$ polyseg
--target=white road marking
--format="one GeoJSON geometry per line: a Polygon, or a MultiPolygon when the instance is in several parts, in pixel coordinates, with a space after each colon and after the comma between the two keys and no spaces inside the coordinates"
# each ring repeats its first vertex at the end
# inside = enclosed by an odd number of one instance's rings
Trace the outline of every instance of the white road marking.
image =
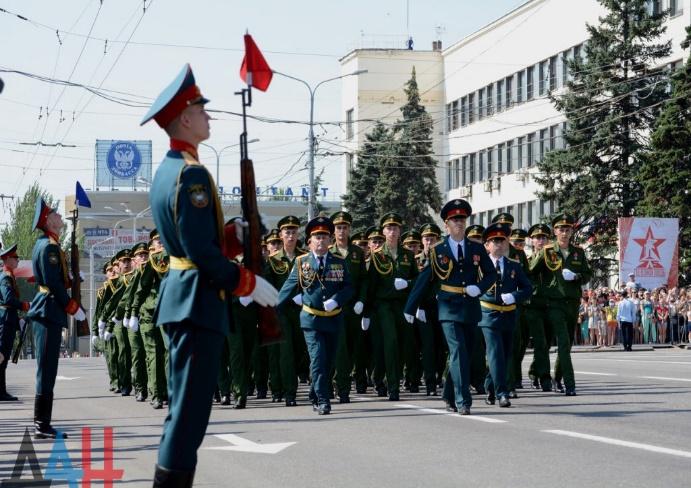
{"type": "Polygon", "coordinates": [[[588,375],[607,376],[617,376],[617,374],[611,373],[594,372],[580,371],[574,371],[575,374],[588,375]]]}
{"type": "Polygon", "coordinates": [[[57,377],[56,375],[56,380],[61,381],[69,381],[81,378],[79,377],[69,377],[58,375],[57,377]]]}
{"type": "Polygon", "coordinates": [[[600,361],[623,362],[631,362],[641,364],[655,363],[666,364],[691,365],[691,361],[666,361],[656,360],[634,359],[617,359],[595,358],[578,358],[578,361],[585,361],[583,360],[592,361],[600,361]]]}
{"type": "Polygon", "coordinates": [[[295,442],[260,444],[233,434],[222,434],[214,436],[220,439],[235,445],[230,445],[214,447],[205,447],[202,449],[213,450],[218,450],[244,452],[267,454],[275,454],[297,443],[295,442]]]}
{"type": "Polygon", "coordinates": [[[508,421],[494,418],[475,415],[459,415],[456,413],[447,412],[447,410],[426,408],[415,405],[409,404],[397,404],[396,407],[409,409],[413,409],[421,412],[439,415],[444,415],[456,417],[470,420],[474,420],[489,423],[505,423],[508,421]]]}
{"type": "Polygon", "coordinates": [[[678,378],[668,377],[648,376],[641,376],[640,378],[650,379],[663,380],[678,381],[687,382],[691,382],[691,379],[687,378],[678,378]]]}
{"type": "Polygon", "coordinates": [[[542,430],[542,432],[564,436],[583,439],[613,445],[638,449],[664,454],[667,454],[682,457],[691,458],[691,452],[673,449],[647,444],[627,441],[611,438],[580,433],[576,432],[560,430],[542,430]]]}

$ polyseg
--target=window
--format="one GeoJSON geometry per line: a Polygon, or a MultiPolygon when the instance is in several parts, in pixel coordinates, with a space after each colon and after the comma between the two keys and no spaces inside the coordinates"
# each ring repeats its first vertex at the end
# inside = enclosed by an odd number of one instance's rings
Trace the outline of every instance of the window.
{"type": "Polygon", "coordinates": [[[485,111],[484,102],[485,91],[483,87],[483,89],[478,90],[478,121],[482,120],[484,116],[484,109],[485,111]]]}
{"type": "Polygon", "coordinates": [[[548,66],[548,61],[543,61],[539,63],[539,72],[538,95],[541,96],[545,95],[547,90],[547,86],[548,66]]]}
{"type": "Polygon", "coordinates": [[[453,181],[453,188],[458,188],[459,186],[460,172],[459,163],[459,159],[454,159],[456,160],[453,160],[452,170],[453,174],[452,173],[453,181]]]}
{"type": "Polygon", "coordinates": [[[453,184],[452,161],[448,161],[447,164],[447,191],[452,189],[453,188],[453,184]]]}
{"type": "Polygon", "coordinates": [[[506,172],[510,174],[513,170],[513,141],[511,140],[506,142],[506,172]]]}
{"type": "Polygon", "coordinates": [[[478,182],[482,182],[484,180],[484,176],[485,172],[484,173],[485,157],[485,151],[480,151],[478,154],[478,162],[477,169],[478,173],[477,176],[477,180],[478,182]]]}
{"type": "Polygon", "coordinates": [[[468,184],[468,177],[467,173],[468,169],[468,156],[464,156],[462,157],[461,170],[461,185],[464,186],[468,184]]]}
{"type": "Polygon", "coordinates": [[[536,164],[541,160],[539,158],[538,160],[540,148],[539,133],[535,133],[533,136],[532,141],[532,154],[533,158],[531,166],[535,165],[536,164]]]}
{"type": "Polygon", "coordinates": [[[501,80],[497,82],[496,98],[496,108],[497,112],[501,112],[503,109],[503,96],[504,84],[503,80],[501,80]]]}
{"type": "Polygon", "coordinates": [[[559,127],[558,125],[554,125],[549,128],[550,133],[549,150],[553,150],[561,147],[558,147],[559,143],[558,138],[559,140],[559,127]]]}
{"type": "Polygon", "coordinates": [[[502,143],[497,146],[497,176],[502,175],[504,170],[503,165],[504,153],[505,149],[505,145],[502,143]]]}
{"type": "Polygon", "coordinates": [[[580,44],[573,47],[573,59],[581,59],[581,56],[582,44],[580,44]]]}
{"type": "Polygon", "coordinates": [[[569,51],[562,52],[562,57],[561,61],[562,65],[562,72],[561,77],[562,75],[561,85],[566,86],[570,78],[569,65],[568,66],[569,60],[569,51]]]}
{"type": "Polygon", "coordinates": [[[475,166],[476,154],[474,153],[469,155],[468,176],[468,184],[473,184],[475,181],[475,166]]]}
{"type": "Polygon", "coordinates": [[[487,112],[487,116],[491,116],[493,113],[493,84],[491,84],[486,87],[487,100],[486,102],[487,112]]]}
{"type": "Polygon", "coordinates": [[[507,109],[512,107],[513,103],[513,76],[505,78],[505,104],[507,109]]]}
{"type": "Polygon", "coordinates": [[[520,169],[526,167],[524,156],[527,153],[524,149],[525,141],[525,137],[519,137],[517,145],[517,169],[520,169]]]}
{"type": "Polygon", "coordinates": [[[549,141],[547,140],[548,134],[548,129],[543,129],[539,131],[539,157],[538,162],[544,160],[545,153],[546,153],[549,141]]]}
{"type": "Polygon", "coordinates": [[[349,176],[352,172],[353,168],[353,154],[351,153],[346,153],[346,162],[348,174],[349,176]]]}
{"type": "Polygon", "coordinates": [[[521,103],[523,102],[523,95],[524,85],[525,71],[521,71],[517,73],[517,79],[516,77],[517,82],[516,93],[516,103],[520,104],[521,103]]]}
{"type": "Polygon", "coordinates": [[[669,15],[672,17],[680,14],[683,13],[682,0],[669,0],[669,15]]]}
{"type": "Polygon", "coordinates": [[[557,56],[552,56],[549,60],[549,71],[548,75],[549,81],[549,90],[555,90],[557,87],[557,56]]]}
{"type": "Polygon", "coordinates": [[[528,202],[528,209],[530,225],[533,225],[539,222],[538,207],[538,200],[534,200],[536,201],[532,201],[528,202]]]}
{"type": "Polygon", "coordinates": [[[467,97],[462,97],[461,102],[461,126],[464,127],[467,125],[467,97]]]}
{"type": "Polygon", "coordinates": [[[452,130],[455,130],[459,128],[458,124],[459,120],[458,113],[458,100],[456,100],[452,102],[452,130]]]}
{"type": "Polygon", "coordinates": [[[534,83],[535,67],[531,66],[527,68],[526,97],[526,101],[532,100],[534,96],[534,83]]]}
{"type": "Polygon", "coordinates": [[[527,166],[530,167],[533,165],[533,158],[534,160],[533,151],[533,146],[534,134],[530,133],[532,134],[528,134],[527,139],[527,148],[526,146],[527,152],[527,166]]]}
{"type": "Polygon", "coordinates": [[[528,220],[526,214],[526,207],[525,203],[518,203],[517,206],[517,211],[515,216],[517,227],[521,228],[529,226],[526,224],[528,220]]]}
{"type": "Polygon", "coordinates": [[[468,124],[472,124],[474,121],[474,93],[473,95],[472,93],[468,95],[468,124]]]}
{"type": "Polygon", "coordinates": [[[494,148],[488,148],[487,151],[486,179],[492,179],[493,175],[493,154],[494,148]]]}
{"type": "Polygon", "coordinates": [[[353,123],[354,119],[354,109],[350,108],[352,109],[347,110],[346,113],[346,139],[351,141],[354,135],[353,123]]]}

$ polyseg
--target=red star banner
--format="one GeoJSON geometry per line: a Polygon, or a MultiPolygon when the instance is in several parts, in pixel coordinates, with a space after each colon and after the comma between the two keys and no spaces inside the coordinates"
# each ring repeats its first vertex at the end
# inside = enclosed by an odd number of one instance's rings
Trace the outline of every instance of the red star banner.
{"type": "Polygon", "coordinates": [[[622,285],[627,282],[629,273],[634,273],[635,281],[645,288],[652,289],[664,285],[675,288],[678,284],[678,244],[679,222],[677,218],[620,218],[618,223],[619,237],[619,278],[622,285]]]}
{"type": "Polygon", "coordinates": [[[245,49],[245,53],[240,70],[240,78],[250,86],[252,86],[262,91],[267,91],[273,76],[273,72],[266,61],[261,52],[250,35],[245,33],[244,37],[245,49]]]}

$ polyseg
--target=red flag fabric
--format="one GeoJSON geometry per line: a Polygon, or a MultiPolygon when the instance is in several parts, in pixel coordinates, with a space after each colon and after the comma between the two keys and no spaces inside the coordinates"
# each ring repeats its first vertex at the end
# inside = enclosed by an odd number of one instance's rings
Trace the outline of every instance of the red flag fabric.
{"type": "Polygon", "coordinates": [[[252,86],[262,91],[266,91],[268,88],[273,76],[273,72],[267,63],[261,52],[250,35],[245,33],[244,37],[245,49],[245,53],[240,70],[240,76],[243,81],[252,86]]]}

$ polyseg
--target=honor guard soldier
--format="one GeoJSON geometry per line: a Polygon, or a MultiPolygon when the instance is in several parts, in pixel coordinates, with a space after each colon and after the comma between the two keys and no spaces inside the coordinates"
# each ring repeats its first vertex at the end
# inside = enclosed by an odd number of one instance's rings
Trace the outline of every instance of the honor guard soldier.
{"type": "MultiPolygon", "coordinates": [[[[513,352],[511,359],[511,363],[508,367],[507,376],[507,384],[510,389],[510,397],[517,398],[515,390],[523,388],[522,381],[522,362],[524,358],[530,336],[529,324],[526,318],[525,309],[525,303],[518,303],[517,310],[518,325],[514,334],[513,352]]],[[[511,230],[509,237],[509,258],[519,263],[527,277],[529,273],[529,264],[527,256],[524,250],[527,233],[524,229],[516,228],[511,230]]]]}
{"type": "Polygon", "coordinates": [[[164,248],[169,255],[169,270],[162,280],[153,322],[164,328],[169,338],[170,368],[169,385],[169,411],[164,424],[154,479],[154,486],[192,487],[197,458],[197,450],[203,439],[209,419],[223,340],[228,328],[227,291],[239,296],[251,295],[256,302],[265,306],[274,306],[277,302],[277,291],[260,277],[230,261],[226,256],[237,254],[231,247],[238,247],[238,243],[225,242],[223,213],[216,187],[209,172],[199,161],[197,145],[209,137],[209,117],[203,106],[209,101],[201,95],[189,65],[185,65],[179,75],[156,99],[141,123],[154,119],[170,138],[170,150],[156,172],[150,194],[152,215],[164,248]]]}
{"type": "Polygon", "coordinates": [[[317,217],[309,222],[305,228],[310,250],[309,254],[297,257],[289,277],[282,286],[279,297],[279,307],[291,306],[298,303],[301,307],[300,324],[309,351],[312,382],[310,394],[314,410],[320,415],[329,414],[331,410],[330,399],[330,379],[338,343],[338,337],[344,326],[342,309],[352,299],[353,291],[346,261],[330,252],[329,247],[334,230],[332,220],[326,217],[317,217]]]}
{"type": "Polygon", "coordinates": [[[506,257],[508,253],[510,225],[501,223],[493,223],[484,230],[483,237],[487,251],[496,271],[495,283],[480,298],[482,317],[479,326],[485,338],[489,371],[485,383],[487,393],[486,404],[494,405],[497,398],[501,407],[510,407],[509,392],[513,385],[507,386],[507,370],[512,353],[512,344],[517,323],[516,305],[530,298],[532,287],[520,264],[506,257]]]}
{"type": "Polygon", "coordinates": [[[437,294],[439,318],[449,349],[449,375],[445,383],[445,397],[449,402],[449,409],[469,416],[472,403],[470,391],[470,357],[475,339],[477,325],[482,317],[479,299],[496,281],[496,271],[484,247],[465,238],[466,221],[472,212],[470,204],[463,199],[454,199],[445,204],[441,211],[441,217],[446,226],[447,237],[430,251],[430,266],[424,269],[417,281],[405,305],[405,319],[412,324],[420,302],[429,287],[440,287],[437,294]],[[453,386],[453,397],[449,392],[453,386]]]}
{"type": "MultiPolygon", "coordinates": [[[[378,395],[383,396],[385,392],[381,386],[382,373],[385,369],[389,397],[390,401],[399,401],[400,379],[404,363],[408,369],[414,368],[413,335],[403,319],[403,310],[409,291],[419,272],[413,253],[400,245],[399,241],[402,218],[397,214],[392,212],[386,214],[379,220],[385,239],[384,245],[371,252],[368,274],[365,318],[374,318],[374,327],[372,337],[375,360],[375,384],[379,385],[378,395]]],[[[412,370],[411,378],[417,373],[412,370]]]]}
{"type": "Polygon", "coordinates": [[[62,333],[62,329],[67,327],[67,315],[72,316],[77,321],[85,320],[85,314],[80,305],[75,299],[70,298],[67,291],[70,287],[65,256],[60,246],[60,234],[64,226],[61,215],[55,210],[51,208],[39,197],[36,204],[32,228],[42,230],[43,234],[37,240],[32,251],[32,267],[38,290],[31,303],[27,315],[32,321],[37,364],[34,415],[35,438],[45,438],[68,437],[64,433],[56,431],[51,425],[54,386],[56,380],[62,333]]]}
{"type": "Polygon", "coordinates": [[[266,243],[269,256],[281,250],[283,246],[283,242],[280,236],[279,229],[272,229],[269,233],[265,238],[266,243]]]}
{"type": "Polygon", "coordinates": [[[353,291],[353,297],[348,303],[342,305],[344,326],[339,338],[336,354],[335,371],[335,382],[340,403],[350,403],[351,375],[354,365],[356,372],[356,391],[362,393],[366,388],[366,374],[365,339],[361,326],[361,315],[363,311],[367,292],[365,286],[367,275],[364,251],[350,242],[350,232],[353,218],[349,213],[344,211],[338,211],[331,216],[331,220],[334,226],[334,241],[329,249],[330,253],[344,260],[347,265],[353,291]]]}
{"type": "Polygon", "coordinates": [[[369,251],[367,256],[368,260],[371,256],[371,253],[375,250],[379,249],[384,243],[384,235],[380,226],[375,225],[368,228],[365,233],[367,238],[369,251]]]}
{"type": "Polygon", "coordinates": [[[467,227],[465,231],[465,237],[471,241],[482,245],[483,244],[482,240],[482,236],[485,229],[483,225],[475,224],[467,227]]]}
{"type": "Polygon", "coordinates": [[[367,257],[368,247],[368,241],[364,231],[360,231],[352,234],[351,237],[351,243],[356,246],[357,246],[365,252],[365,257],[367,257]]]}
{"type": "MultiPolygon", "coordinates": [[[[552,383],[549,360],[549,349],[553,332],[547,330],[547,300],[545,288],[546,284],[542,275],[529,272],[528,274],[533,286],[533,292],[531,297],[524,307],[524,314],[529,325],[530,335],[533,341],[533,360],[529,369],[529,375],[533,383],[533,387],[537,389],[541,388],[543,392],[552,391],[552,383]]],[[[529,227],[528,234],[531,240],[532,254],[529,260],[532,264],[533,259],[541,253],[543,248],[552,236],[550,225],[540,223],[529,227]]]]}
{"type": "Polygon", "coordinates": [[[130,343],[132,361],[133,381],[136,401],[141,402],[145,401],[148,397],[148,393],[146,361],[146,355],[140,326],[138,320],[131,321],[133,302],[141,279],[143,266],[148,262],[148,243],[141,242],[132,247],[133,276],[127,286],[124,297],[125,304],[124,311],[123,326],[127,328],[128,339],[130,343]]]}
{"type": "Polygon", "coordinates": [[[16,251],[18,246],[16,244],[0,251],[0,257],[3,263],[3,270],[0,276],[0,401],[16,401],[17,397],[10,395],[6,388],[6,369],[11,357],[16,334],[20,329],[19,312],[27,312],[29,308],[29,302],[20,300],[19,292],[14,274],[19,262],[19,258],[16,251]]]}
{"type": "Polygon", "coordinates": [[[409,250],[417,256],[420,252],[422,248],[421,237],[420,232],[413,230],[409,230],[401,235],[401,241],[404,248],[409,250]]]}
{"type": "MultiPolygon", "coordinates": [[[[92,348],[95,348],[99,340],[103,340],[103,330],[99,330],[99,317],[104,305],[107,300],[109,288],[108,283],[112,270],[112,264],[108,261],[103,264],[102,270],[102,274],[106,276],[106,279],[96,293],[96,305],[92,313],[93,320],[91,326],[91,342],[92,348]]],[[[104,352],[110,384],[110,391],[113,392],[117,387],[117,371],[113,369],[108,352],[107,345],[104,341],[104,352]]]]}
{"type": "Polygon", "coordinates": [[[118,372],[118,360],[119,352],[116,340],[112,339],[112,334],[108,329],[108,324],[110,320],[105,318],[105,311],[116,292],[119,280],[119,266],[114,255],[106,266],[106,280],[104,283],[104,290],[100,306],[97,309],[94,314],[97,319],[98,336],[104,341],[104,347],[110,379],[111,391],[116,394],[121,394],[120,383],[118,372]]]}
{"type": "MultiPolygon", "coordinates": [[[[272,400],[279,403],[285,395],[285,405],[289,407],[297,405],[296,398],[298,383],[298,370],[300,366],[305,366],[303,357],[306,353],[305,341],[300,329],[300,307],[296,304],[284,306],[279,313],[279,318],[283,335],[281,343],[269,346],[270,377],[272,392],[272,400]]],[[[298,245],[298,231],[300,224],[299,220],[296,216],[290,215],[279,220],[278,227],[283,244],[283,248],[270,256],[267,261],[265,272],[266,279],[279,291],[289,275],[296,258],[305,252],[298,245]]]]}

